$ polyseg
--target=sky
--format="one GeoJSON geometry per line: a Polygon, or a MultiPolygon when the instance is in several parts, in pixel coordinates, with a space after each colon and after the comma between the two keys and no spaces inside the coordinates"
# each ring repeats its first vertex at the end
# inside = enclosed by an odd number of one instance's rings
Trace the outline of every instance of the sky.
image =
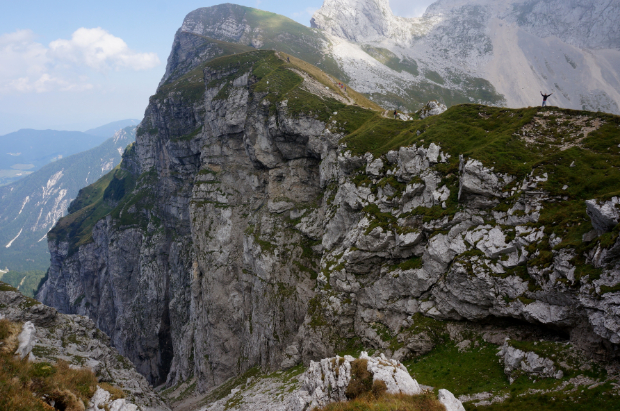
{"type": "MultiPolygon", "coordinates": [[[[0,136],[23,128],[69,130],[85,130],[118,120],[131,118],[140,119],[165,70],[166,61],[176,32],[186,14],[200,7],[207,7],[223,2],[208,0],[149,1],[137,0],[76,1],[72,0],[31,0],[22,2],[4,2],[0,16],[0,136]]],[[[307,0],[303,2],[276,0],[242,0],[231,2],[284,15],[308,26],[311,16],[322,4],[323,0],[307,0]]],[[[389,0],[395,15],[407,17],[420,16],[433,0],[389,0]]]]}

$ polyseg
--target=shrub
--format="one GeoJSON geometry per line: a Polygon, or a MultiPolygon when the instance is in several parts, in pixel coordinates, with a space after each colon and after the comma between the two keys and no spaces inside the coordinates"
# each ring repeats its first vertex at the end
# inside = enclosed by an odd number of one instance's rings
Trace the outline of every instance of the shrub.
{"type": "Polygon", "coordinates": [[[348,399],[354,399],[362,395],[371,391],[373,387],[373,375],[367,369],[367,359],[356,359],[351,364],[351,379],[346,389],[345,394],[348,399]]]}
{"type": "Polygon", "coordinates": [[[9,320],[5,319],[1,319],[0,322],[0,341],[1,341],[7,338],[10,334],[10,324],[9,320]]]}
{"type": "Polygon", "coordinates": [[[384,381],[380,380],[375,380],[372,386],[372,395],[377,399],[383,396],[387,391],[387,387],[384,381]]]}

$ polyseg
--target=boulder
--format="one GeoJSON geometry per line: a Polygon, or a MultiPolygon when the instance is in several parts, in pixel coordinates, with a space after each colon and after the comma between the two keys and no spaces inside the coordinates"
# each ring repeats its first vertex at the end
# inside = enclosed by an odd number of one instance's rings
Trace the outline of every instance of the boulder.
{"type": "Polygon", "coordinates": [[[439,401],[443,404],[447,411],[465,411],[465,409],[461,402],[449,391],[445,389],[440,389],[438,392],[438,397],[439,401]]]}
{"type": "Polygon", "coordinates": [[[620,208],[619,210],[620,200],[617,196],[600,204],[595,200],[586,200],[586,211],[591,219],[592,225],[599,235],[612,230],[617,225],[620,220],[620,208]]]}
{"type": "Polygon", "coordinates": [[[18,337],[19,344],[17,349],[15,353],[21,360],[28,356],[31,352],[36,342],[36,331],[35,327],[33,323],[28,320],[23,326],[22,330],[18,337]]]}
{"type": "Polygon", "coordinates": [[[426,118],[430,116],[438,115],[446,111],[448,106],[435,100],[432,100],[425,104],[423,108],[417,112],[420,119],[426,118]]]}

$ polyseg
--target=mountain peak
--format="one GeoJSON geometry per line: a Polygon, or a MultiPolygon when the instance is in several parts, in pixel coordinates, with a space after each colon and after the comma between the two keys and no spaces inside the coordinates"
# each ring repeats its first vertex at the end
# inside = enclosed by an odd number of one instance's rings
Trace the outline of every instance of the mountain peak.
{"type": "Polygon", "coordinates": [[[361,42],[377,40],[387,37],[400,37],[408,32],[407,28],[415,19],[408,19],[394,16],[389,4],[389,0],[325,0],[323,6],[312,16],[311,23],[312,28],[320,28],[333,35],[355,42],[361,42]]]}

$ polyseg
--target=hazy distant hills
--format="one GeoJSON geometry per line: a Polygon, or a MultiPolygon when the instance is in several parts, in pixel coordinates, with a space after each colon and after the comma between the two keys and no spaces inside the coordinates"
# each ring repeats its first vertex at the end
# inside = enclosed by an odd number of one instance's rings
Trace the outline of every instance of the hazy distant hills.
{"type": "MultiPolygon", "coordinates": [[[[67,208],[80,189],[96,181],[119,164],[123,151],[135,138],[135,125],[120,130],[97,147],[66,157],[44,166],[37,171],[11,184],[0,187],[0,270],[6,267],[11,271],[46,270],[49,265],[49,255],[47,247],[46,235],[60,217],[66,213],[67,208]]],[[[16,276],[12,275],[7,277],[7,281],[16,276]]]]}
{"type": "Polygon", "coordinates": [[[127,119],[125,120],[121,120],[109,123],[105,125],[91,129],[85,131],[84,133],[92,135],[97,136],[108,138],[111,136],[117,131],[126,127],[133,126],[137,126],[141,120],[131,119],[127,119]]]}
{"type": "Polygon", "coordinates": [[[122,120],[83,132],[74,131],[40,130],[24,129],[0,136],[0,186],[16,181],[49,163],[74,154],[96,147],[106,139],[111,137],[115,131],[131,125],[137,125],[138,120],[122,120]]]}

